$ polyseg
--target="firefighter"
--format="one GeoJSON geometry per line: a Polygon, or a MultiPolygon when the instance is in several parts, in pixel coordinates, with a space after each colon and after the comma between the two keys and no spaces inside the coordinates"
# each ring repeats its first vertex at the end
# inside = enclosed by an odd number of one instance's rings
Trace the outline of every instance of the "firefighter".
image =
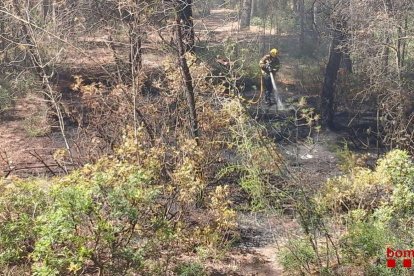
{"type": "Polygon", "coordinates": [[[278,57],[279,53],[279,51],[275,48],[274,48],[270,50],[269,54],[266,55],[261,59],[259,64],[261,69],[262,73],[263,82],[265,86],[265,100],[266,104],[271,105],[272,103],[271,99],[272,97],[272,91],[273,89],[270,74],[275,74],[280,68],[280,61],[278,57]]]}

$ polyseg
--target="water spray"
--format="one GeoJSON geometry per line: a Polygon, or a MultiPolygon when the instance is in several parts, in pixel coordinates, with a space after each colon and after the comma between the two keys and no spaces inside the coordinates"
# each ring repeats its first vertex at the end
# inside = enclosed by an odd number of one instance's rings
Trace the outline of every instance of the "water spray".
{"type": "Polygon", "coordinates": [[[274,77],[272,73],[270,73],[271,80],[274,92],[274,94],[276,99],[277,109],[278,111],[282,111],[286,109],[286,108],[283,103],[279,95],[279,94],[274,77]]]}

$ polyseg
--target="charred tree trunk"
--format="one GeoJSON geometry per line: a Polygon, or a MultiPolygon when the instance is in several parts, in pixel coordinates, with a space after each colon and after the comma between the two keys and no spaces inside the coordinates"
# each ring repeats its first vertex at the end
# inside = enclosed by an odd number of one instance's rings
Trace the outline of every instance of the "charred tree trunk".
{"type": "MultiPolygon", "coordinates": [[[[257,7],[254,7],[256,10],[256,16],[261,17],[259,18],[265,19],[267,13],[266,10],[267,5],[266,4],[264,0],[254,0],[256,1],[255,6],[257,7]]],[[[253,10],[253,2],[252,4],[252,8],[253,10]]]]}
{"type": "Polygon", "coordinates": [[[404,62],[403,62],[405,46],[404,45],[404,41],[403,37],[407,36],[406,35],[406,26],[407,22],[405,20],[405,23],[401,24],[404,26],[398,26],[397,29],[398,38],[397,43],[397,60],[399,71],[403,66],[404,62]]]}
{"type": "MultiPolygon", "coordinates": [[[[5,18],[3,17],[4,18],[0,19],[0,52],[3,53],[3,52],[6,48],[6,44],[5,35],[6,35],[5,28],[5,21],[4,23],[5,18]]],[[[6,52],[4,52],[4,54],[3,59],[6,60],[6,52]]],[[[1,9],[1,5],[0,7],[1,9]]]]}
{"type": "Polygon", "coordinates": [[[197,116],[195,104],[194,90],[192,81],[192,77],[188,66],[187,61],[185,56],[186,50],[184,42],[183,29],[184,28],[181,24],[180,5],[176,6],[176,24],[175,28],[176,36],[176,42],[178,50],[178,54],[179,64],[181,71],[184,84],[189,112],[191,133],[193,138],[195,138],[198,144],[199,133],[197,116]]]}
{"type": "Polygon", "coordinates": [[[202,4],[202,8],[201,15],[203,17],[207,16],[211,14],[211,10],[212,6],[211,8],[212,3],[209,2],[211,1],[206,1],[202,4]]]}
{"type": "Polygon", "coordinates": [[[252,0],[243,0],[242,8],[240,18],[240,28],[243,29],[248,29],[250,26],[250,20],[251,12],[252,0]]]}
{"type": "MultiPolygon", "coordinates": [[[[343,44],[343,57],[342,59],[343,65],[347,73],[352,73],[353,71],[352,58],[351,60],[349,45],[345,44],[344,46],[343,44]]],[[[348,43],[349,39],[348,37],[344,37],[344,38],[348,43]]],[[[344,36],[346,35],[345,33],[344,36]]]]}
{"type": "Polygon", "coordinates": [[[179,18],[181,22],[182,28],[181,27],[182,37],[182,41],[184,45],[184,48],[186,52],[191,51],[192,53],[195,43],[195,38],[193,18],[193,13],[192,9],[193,5],[192,0],[179,0],[181,1],[177,1],[180,3],[178,8],[179,18]]]}
{"type": "Polygon", "coordinates": [[[349,53],[348,52],[344,52],[343,55],[343,65],[347,73],[352,73],[353,71],[352,65],[352,61],[349,53]]]}
{"type": "Polygon", "coordinates": [[[292,0],[292,9],[294,13],[298,13],[299,11],[299,5],[298,1],[301,1],[299,0],[292,0]]]}
{"type": "Polygon", "coordinates": [[[299,41],[300,49],[302,53],[305,51],[305,5],[304,0],[299,0],[299,14],[300,30],[300,34],[299,41]]]}
{"type": "Polygon", "coordinates": [[[389,70],[388,71],[389,61],[389,55],[390,51],[389,49],[390,39],[391,38],[387,37],[385,43],[383,57],[383,66],[385,74],[387,74],[389,70]]]}
{"type": "Polygon", "coordinates": [[[257,16],[258,12],[258,5],[257,1],[259,0],[252,0],[251,3],[251,7],[250,18],[257,16]]]}
{"type": "Polygon", "coordinates": [[[143,31],[142,33],[141,10],[140,11],[141,4],[141,0],[135,0],[135,5],[133,9],[132,17],[130,19],[129,26],[130,54],[129,52],[130,70],[130,77],[132,84],[132,90],[133,92],[132,97],[133,109],[134,123],[135,135],[137,135],[138,125],[138,120],[140,120],[144,126],[150,138],[150,141],[153,146],[154,142],[154,136],[153,131],[151,127],[143,115],[140,111],[137,106],[137,95],[140,88],[140,75],[142,67],[142,39],[143,31]]]}
{"type": "MultiPolygon", "coordinates": [[[[390,50],[389,46],[391,41],[389,34],[385,34],[387,35],[384,45],[383,62],[383,66],[385,74],[388,74],[389,70],[388,71],[389,64],[389,60],[390,50]]],[[[385,11],[387,15],[387,17],[392,17],[393,9],[393,8],[391,0],[386,0],[385,3],[385,11]]]]}
{"type": "Polygon", "coordinates": [[[50,0],[43,0],[42,3],[43,19],[45,22],[46,20],[46,18],[49,12],[51,3],[50,0]]]}
{"type": "Polygon", "coordinates": [[[345,36],[343,28],[343,24],[338,23],[333,31],[332,40],[330,48],[329,60],[326,68],[324,82],[322,90],[321,99],[321,107],[322,123],[326,125],[330,128],[334,128],[333,120],[334,118],[334,103],[335,85],[337,78],[337,76],[343,54],[339,47],[344,40],[345,36]]]}

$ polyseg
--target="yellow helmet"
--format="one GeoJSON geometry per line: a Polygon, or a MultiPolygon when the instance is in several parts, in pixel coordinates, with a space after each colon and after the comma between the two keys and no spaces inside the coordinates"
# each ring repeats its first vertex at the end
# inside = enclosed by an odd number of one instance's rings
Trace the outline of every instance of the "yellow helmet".
{"type": "Polygon", "coordinates": [[[270,50],[270,54],[272,57],[276,57],[278,54],[278,50],[275,48],[274,48],[270,50]]]}

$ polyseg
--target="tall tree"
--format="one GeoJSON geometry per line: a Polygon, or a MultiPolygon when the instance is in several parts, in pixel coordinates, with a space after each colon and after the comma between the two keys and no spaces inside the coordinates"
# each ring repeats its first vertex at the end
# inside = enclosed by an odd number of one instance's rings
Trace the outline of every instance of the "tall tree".
{"type": "MultiPolygon", "coordinates": [[[[186,30],[187,31],[188,26],[182,24],[182,9],[183,7],[180,0],[175,3],[175,19],[176,23],[175,27],[176,39],[176,43],[178,50],[178,58],[184,84],[185,94],[186,92],[187,103],[189,110],[190,123],[191,133],[198,143],[199,134],[197,114],[196,110],[195,101],[194,90],[191,73],[188,66],[186,57],[185,55],[187,51],[185,42],[187,37],[184,36],[186,30]]],[[[183,2],[192,2],[187,0],[183,2]]]]}
{"type": "Polygon", "coordinates": [[[142,65],[142,47],[141,12],[140,8],[141,6],[140,0],[135,0],[132,6],[130,11],[131,15],[129,23],[129,30],[130,50],[129,59],[131,66],[131,76],[135,77],[141,69],[142,65]]]}
{"type": "Polygon", "coordinates": [[[258,0],[252,0],[251,3],[251,11],[250,16],[251,18],[257,16],[258,12],[258,0]]]}
{"type": "Polygon", "coordinates": [[[248,29],[250,25],[251,14],[252,0],[243,0],[240,17],[240,28],[243,29],[248,29]]]}
{"type": "Polygon", "coordinates": [[[299,43],[300,49],[302,52],[306,49],[304,49],[305,45],[305,1],[303,0],[299,0],[298,3],[300,28],[300,32],[299,43]]]}
{"type": "Polygon", "coordinates": [[[334,103],[335,85],[343,54],[339,46],[342,44],[345,38],[344,23],[342,22],[335,23],[335,27],[332,32],[332,40],[330,48],[329,59],[326,67],[323,87],[321,97],[321,106],[322,122],[330,128],[334,128],[333,118],[334,120],[334,103]]]}
{"type": "MultiPolygon", "coordinates": [[[[0,59],[1,61],[4,57],[5,58],[6,53],[5,50],[6,45],[5,34],[6,36],[5,31],[6,25],[5,21],[5,17],[3,16],[1,17],[0,18],[0,52],[2,55],[4,50],[4,56],[3,58],[0,54],[0,59]]],[[[4,9],[3,8],[4,2],[0,3],[0,9],[4,9]]]]}
{"type": "Polygon", "coordinates": [[[179,0],[178,3],[177,8],[178,15],[180,20],[182,36],[182,43],[183,41],[185,51],[193,51],[193,50],[195,43],[195,38],[193,18],[193,1],[191,0],[179,0]]]}

